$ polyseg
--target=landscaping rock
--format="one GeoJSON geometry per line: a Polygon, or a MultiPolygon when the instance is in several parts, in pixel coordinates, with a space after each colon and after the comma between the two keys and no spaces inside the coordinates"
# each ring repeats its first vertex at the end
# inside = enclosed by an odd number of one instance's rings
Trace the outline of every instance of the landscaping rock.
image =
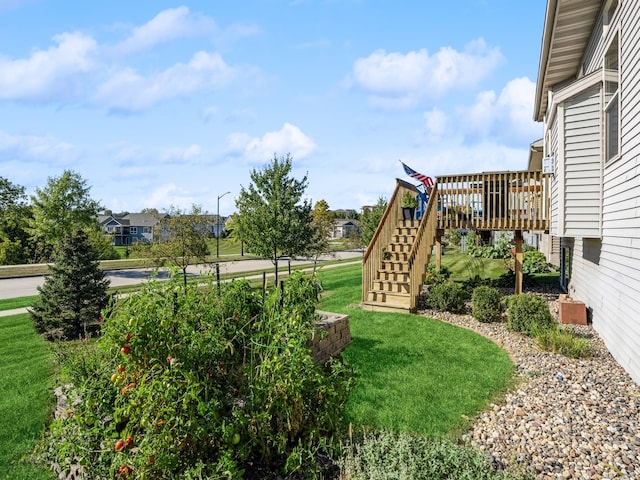
{"type": "MultiPolygon", "coordinates": [[[[592,357],[587,359],[573,359],[540,350],[533,339],[508,331],[502,323],[480,323],[471,316],[424,310],[420,314],[473,330],[494,341],[508,352],[516,367],[516,373],[523,381],[518,388],[506,394],[503,405],[494,404],[477,416],[470,431],[464,437],[465,441],[484,451],[499,465],[518,470],[527,469],[541,479],[585,479],[640,478],[640,388],[612,357],[597,334],[590,326],[572,325],[567,327],[590,338],[593,351],[592,357]]],[[[552,314],[558,315],[557,299],[559,293],[549,286],[541,293],[549,303],[552,314]]]]}

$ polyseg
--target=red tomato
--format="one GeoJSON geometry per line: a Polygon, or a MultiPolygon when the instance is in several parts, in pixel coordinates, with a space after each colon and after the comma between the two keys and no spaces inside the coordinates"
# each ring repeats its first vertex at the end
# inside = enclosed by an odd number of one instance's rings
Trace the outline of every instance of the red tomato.
{"type": "Polygon", "coordinates": [[[118,469],[118,475],[123,479],[127,479],[130,474],[131,474],[132,470],[132,468],[126,465],[121,465],[118,469]]]}

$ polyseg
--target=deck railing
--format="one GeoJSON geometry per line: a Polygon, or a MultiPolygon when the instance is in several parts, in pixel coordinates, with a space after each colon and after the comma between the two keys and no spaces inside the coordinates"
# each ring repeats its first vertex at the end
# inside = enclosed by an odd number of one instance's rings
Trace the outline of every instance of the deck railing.
{"type": "Polygon", "coordinates": [[[549,230],[549,195],[550,177],[539,171],[516,171],[514,172],[492,172],[477,174],[447,175],[435,178],[438,189],[438,203],[437,207],[438,229],[456,229],[461,228],[479,230],[549,230]]]}
{"type": "Polygon", "coordinates": [[[410,276],[410,310],[414,312],[417,308],[417,301],[425,280],[425,276],[435,240],[437,225],[438,184],[436,183],[431,189],[429,199],[423,216],[417,231],[416,236],[408,257],[410,276]]]}
{"type": "Polygon", "coordinates": [[[377,271],[380,267],[383,259],[384,252],[391,241],[400,220],[402,220],[402,208],[401,199],[405,192],[409,191],[413,194],[417,195],[418,191],[414,185],[397,178],[396,187],[388,203],[382,218],[363,256],[362,287],[362,298],[366,299],[368,293],[372,286],[377,271]]]}

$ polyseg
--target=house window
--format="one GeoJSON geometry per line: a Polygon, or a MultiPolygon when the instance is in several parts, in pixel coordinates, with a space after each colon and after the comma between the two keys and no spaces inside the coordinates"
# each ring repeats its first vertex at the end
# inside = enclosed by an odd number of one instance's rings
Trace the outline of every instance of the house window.
{"type": "Polygon", "coordinates": [[[619,5],[619,0],[608,0],[605,5],[603,13],[604,17],[603,18],[603,23],[606,28],[609,24],[610,25],[619,5]]]}
{"type": "Polygon", "coordinates": [[[145,226],[144,228],[143,226],[143,234],[151,234],[152,232],[152,227],[145,226]]]}
{"type": "Polygon", "coordinates": [[[130,234],[133,235],[137,235],[137,227],[130,227],[130,234]]]}
{"type": "Polygon", "coordinates": [[[619,155],[620,145],[619,106],[619,47],[618,36],[616,36],[609,47],[605,56],[604,63],[604,97],[605,137],[605,159],[607,162],[615,158],[619,155]]]}

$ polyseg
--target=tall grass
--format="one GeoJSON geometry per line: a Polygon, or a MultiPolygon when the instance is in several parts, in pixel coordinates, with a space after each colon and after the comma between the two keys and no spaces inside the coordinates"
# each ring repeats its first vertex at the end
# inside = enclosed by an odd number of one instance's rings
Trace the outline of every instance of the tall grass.
{"type": "Polygon", "coordinates": [[[510,385],[513,373],[513,366],[506,352],[490,341],[470,331],[418,315],[370,312],[359,308],[361,289],[361,267],[358,265],[321,271],[321,281],[326,292],[322,300],[321,309],[349,314],[352,343],[343,354],[343,358],[355,371],[357,382],[346,407],[346,420],[358,426],[424,434],[431,437],[456,436],[465,428],[467,421],[510,385]]]}
{"type": "Polygon", "coordinates": [[[0,479],[17,480],[50,479],[51,475],[48,471],[24,461],[32,451],[36,441],[44,431],[46,419],[51,411],[49,389],[52,370],[48,347],[44,340],[36,334],[28,314],[23,314],[0,318],[0,390],[0,460],[0,479]]]}

